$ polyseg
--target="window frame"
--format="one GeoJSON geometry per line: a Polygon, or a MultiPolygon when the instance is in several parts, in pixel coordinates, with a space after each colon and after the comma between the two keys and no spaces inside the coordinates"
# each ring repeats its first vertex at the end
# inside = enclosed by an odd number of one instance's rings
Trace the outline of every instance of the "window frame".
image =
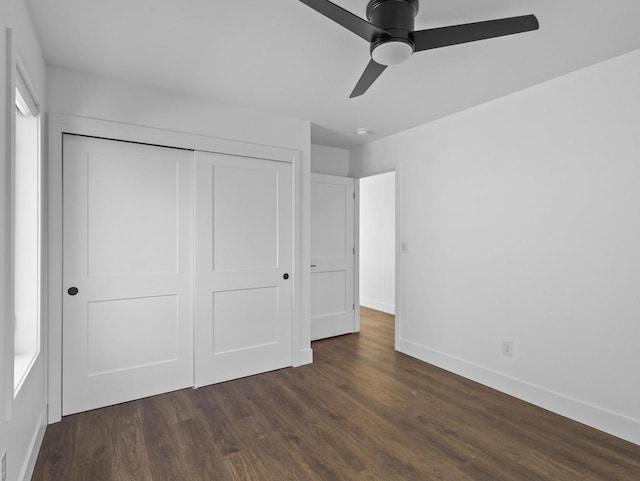
{"type": "Polygon", "coordinates": [[[9,268],[7,274],[9,287],[7,309],[8,320],[6,330],[6,355],[7,359],[6,388],[7,398],[5,419],[10,422],[12,415],[12,404],[19,395],[34,366],[42,354],[44,345],[43,337],[44,263],[43,249],[44,243],[43,229],[44,213],[44,180],[42,146],[42,114],[35,90],[24,65],[16,51],[12,30],[8,27],[6,32],[7,50],[7,80],[6,87],[7,109],[6,129],[9,187],[8,215],[10,220],[7,236],[7,252],[10,256],[9,268]],[[35,326],[37,339],[33,355],[17,379],[15,371],[16,348],[15,341],[16,305],[15,301],[16,291],[16,247],[15,243],[16,227],[16,118],[19,101],[21,110],[25,108],[35,121],[35,137],[37,144],[35,148],[37,176],[37,216],[36,225],[37,239],[36,243],[37,261],[36,297],[37,301],[35,326]]]}

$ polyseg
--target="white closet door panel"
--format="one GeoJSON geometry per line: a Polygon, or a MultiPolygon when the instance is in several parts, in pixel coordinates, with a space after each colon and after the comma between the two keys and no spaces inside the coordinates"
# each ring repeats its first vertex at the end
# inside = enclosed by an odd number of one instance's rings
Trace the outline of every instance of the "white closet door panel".
{"type": "Polygon", "coordinates": [[[213,322],[213,355],[222,354],[259,346],[276,345],[279,340],[278,288],[274,287],[248,289],[213,292],[213,319],[217,322],[213,322]],[[259,323],[253,321],[260,318],[259,323]]]}
{"type": "Polygon", "coordinates": [[[63,156],[64,222],[63,282],[66,290],[74,286],[79,290],[75,296],[65,293],[63,304],[63,415],[191,386],[193,378],[193,152],[159,147],[69,135],[65,135],[63,156]]]}
{"type": "Polygon", "coordinates": [[[127,276],[135,283],[135,276],[162,274],[176,274],[178,266],[178,205],[177,164],[169,162],[159,162],[155,159],[95,155],[87,160],[87,218],[88,240],[88,273],[90,277],[127,276]]]}
{"type": "Polygon", "coordinates": [[[177,360],[179,355],[178,297],[173,295],[101,301],[89,303],[87,316],[88,374],[92,376],[148,365],[177,360]],[[153,336],[148,335],[152,332],[153,336]]]}
{"type": "MultiPolygon", "coordinates": [[[[213,272],[239,271],[246,269],[273,269],[278,267],[278,222],[279,214],[278,207],[279,172],[257,168],[240,168],[233,166],[216,165],[212,170],[214,228],[213,233],[213,272]]],[[[251,163],[257,165],[255,159],[251,163]]]]}
{"type": "Polygon", "coordinates": [[[195,385],[200,386],[277,369],[291,365],[292,280],[292,177],[289,163],[211,153],[196,152],[196,222],[195,385]]]}
{"type": "Polygon", "coordinates": [[[355,332],[354,267],[354,179],[328,175],[312,174],[311,195],[311,339],[315,340],[355,332]]]}

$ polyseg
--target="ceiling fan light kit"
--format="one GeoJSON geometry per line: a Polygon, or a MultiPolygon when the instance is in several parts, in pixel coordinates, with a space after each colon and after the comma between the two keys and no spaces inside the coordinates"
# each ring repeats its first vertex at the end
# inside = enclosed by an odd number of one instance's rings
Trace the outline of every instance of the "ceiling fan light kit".
{"type": "Polygon", "coordinates": [[[371,52],[371,56],[374,61],[381,65],[387,66],[399,64],[410,58],[413,53],[413,47],[407,42],[394,40],[379,44],[374,47],[371,52]]]}
{"type": "Polygon", "coordinates": [[[529,15],[414,31],[415,19],[419,9],[419,0],[370,0],[367,5],[366,12],[367,21],[357,16],[328,0],[299,0],[303,3],[369,42],[371,59],[350,96],[351,98],[363,95],[388,66],[398,64],[407,60],[416,52],[530,31],[539,29],[538,19],[533,15],[529,15]]]}

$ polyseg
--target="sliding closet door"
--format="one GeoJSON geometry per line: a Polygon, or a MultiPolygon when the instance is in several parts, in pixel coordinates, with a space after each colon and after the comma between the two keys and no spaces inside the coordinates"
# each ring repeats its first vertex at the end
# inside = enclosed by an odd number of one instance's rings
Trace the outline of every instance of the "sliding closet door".
{"type": "Polygon", "coordinates": [[[292,277],[292,176],[290,163],[210,153],[197,152],[195,163],[196,234],[195,251],[195,385],[200,386],[291,366],[292,277]]]}
{"type": "Polygon", "coordinates": [[[63,266],[64,297],[63,304],[63,414],[69,414],[190,386],[193,379],[193,152],[174,149],[69,135],[64,135],[63,160],[63,229],[64,243],[63,266]]]}

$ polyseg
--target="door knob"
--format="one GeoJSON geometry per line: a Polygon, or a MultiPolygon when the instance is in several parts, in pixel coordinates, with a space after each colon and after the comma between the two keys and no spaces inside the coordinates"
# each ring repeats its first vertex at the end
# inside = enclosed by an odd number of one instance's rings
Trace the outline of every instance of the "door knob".
{"type": "Polygon", "coordinates": [[[76,287],[70,287],[67,292],[68,292],[69,295],[74,296],[78,293],[78,288],[76,287]]]}
{"type": "Polygon", "coordinates": [[[283,276],[283,277],[285,280],[289,279],[289,274],[287,273],[286,272],[283,276]]]}

